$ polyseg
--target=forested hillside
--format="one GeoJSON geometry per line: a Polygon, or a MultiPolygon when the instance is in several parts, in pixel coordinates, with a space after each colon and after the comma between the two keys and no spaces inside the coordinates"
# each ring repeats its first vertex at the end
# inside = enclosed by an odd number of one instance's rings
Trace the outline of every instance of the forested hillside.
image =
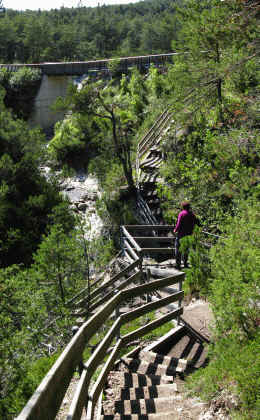
{"type": "Polygon", "coordinates": [[[135,4],[115,6],[103,6],[95,8],[82,7],[69,9],[63,7],[58,10],[16,12],[12,10],[7,10],[5,16],[0,21],[0,63],[34,63],[48,61],[67,61],[90,60],[109,57],[171,52],[171,41],[175,38],[176,26],[174,15],[175,0],[146,0],[135,4]]]}
{"type": "Polygon", "coordinates": [[[24,121],[17,119],[17,109],[5,109],[4,98],[13,79],[5,74],[0,73],[0,197],[0,293],[0,418],[10,420],[18,413],[71,335],[70,328],[73,323],[67,301],[85,286],[90,261],[101,266],[118,246],[118,226],[123,223],[135,223],[135,159],[137,142],[166,108],[172,113],[172,123],[163,145],[165,159],[161,169],[161,180],[157,187],[163,208],[165,222],[174,224],[181,200],[190,200],[203,225],[182,247],[190,247],[190,267],[186,272],[185,288],[187,296],[200,296],[210,301],[216,320],[207,368],[201,369],[191,379],[191,391],[208,400],[219,397],[229,416],[239,420],[257,419],[259,414],[259,318],[259,261],[259,172],[259,46],[257,42],[259,6],[257,1],[229,0],[176,1],[148,0],[134,5],[55,10],[48,12],[8,12],[0,23],[0,55],[3,62],[52,61],[120,56],[176,50],[185,52],[163,71],[152,67],[145,76],[135,69],[128,75],[119,75],[115,68],[111,68],[112,80],[91,82],[87,77],[80,90],[72,85],[66,99],[57,101],[56,107],[68,111],[69,117],[56,125],[53,137],[46,148],[46,139],[39,129],[30,130],[24,121]],[[59,193],[64,172],[69,173],[79,166],[98,177],[104,195],[98,204],[99,211],[110,229],[105,233],[112,241],[90,243],[85,240],[80,220],[71,210],[59,193]],[[209,252],[201,246],[202,228],[221,236],[209,252]],[[47,163],[51,169],[48,179],[44,177],[40,167],[47,163]]]}

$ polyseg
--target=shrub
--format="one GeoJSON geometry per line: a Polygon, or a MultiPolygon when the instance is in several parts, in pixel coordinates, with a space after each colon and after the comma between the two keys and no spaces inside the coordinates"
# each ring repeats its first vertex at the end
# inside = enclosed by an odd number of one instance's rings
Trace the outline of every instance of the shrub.
{"type": "Polygon", "coordinates": [[[67,162],[72,159],[73,156],[78,153],[84,148],[85,144],[82,140],[84,136],[82,131],[78,125],[75,118],[72,117],[68,119],[61,122],[56,123],[55,130],[55,134],[49,144],[48,150],[51,157],[61,163],[67,162]]]}
{"type": "Polygon", "coordinates": [[[0,84],[5,88],[6,92],[4,100],[5,104],[7,108],[11,108],[14,112],[19,118],[28,119],[33,109],[34,102],[38,89],[40,85],[42,75],[40,70],[24,67],[23,67],[18,70],[19,71],[11,72],[5,69],[0,69],[0,84]]]}
{"type": "Polygon", "coordinates": [[[28,68],[24,67],[15,72],[12,72],[9,79],[9,84],[11,89],[17,90],[17,91],[33,85],[33,84],[38,83],[41,79],[41,71],[36,69],[28,68]]]}

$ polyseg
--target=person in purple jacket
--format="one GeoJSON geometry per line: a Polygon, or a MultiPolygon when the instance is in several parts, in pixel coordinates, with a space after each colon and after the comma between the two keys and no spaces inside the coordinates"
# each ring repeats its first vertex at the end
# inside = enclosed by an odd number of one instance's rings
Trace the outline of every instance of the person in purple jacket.
{"type": "MultiPolygon", "coordinates": [[[[176,268],[180,270],[182,256],[180,252],[180,239],[193,233],[194,227],[197,223],[199,226],[199,221],[191,209],[190,203],[187,201],[181,203],[182,211],[178,215],[177,222],[173,233],[177,233],[175,242],[176,252],[176,268]]],[[[188,267],[188,253],[185,253],[183,256],[184,267],[188,267]]]]}

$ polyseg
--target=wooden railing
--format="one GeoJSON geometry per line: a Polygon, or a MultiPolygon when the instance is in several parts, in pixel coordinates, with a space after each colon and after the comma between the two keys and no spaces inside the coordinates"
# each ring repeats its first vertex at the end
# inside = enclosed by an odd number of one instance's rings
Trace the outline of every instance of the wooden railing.
{"type": "MultiPolygon", "coordinates": [[[[53,420],[58,412],[67,389],[76,369],[80,368],[81,376],[66,420],[80,420],[84,406],[86,408],[88,420],[92,420],[96,404],[100,396],[108,374],[122,348],[126,348],[132,341],[143,336],[167,322],[175,318],[179,318],[183,311],[181,304],[183,297],[182,284],[185,274],[181,272],[158,280],[151,281],[149,271],[143,270],[142,261],[144,253],[153,252],[154,248],[142,248],[129,231],[129,227],[122,226],[123,241],[127,253],[132,261],[127,267],[107,281],[95,288],[89,295],[79,294],[72,302],[75,308],[81,311],[76,314],[84,317],[97,310],[79,329],[33,395],[16,420],[53,420]],[[120,337],[120,327],[139,317],[165,306],[177,301],[175,309],[165,315],[126,335],[120,337]],[[85,363],[82,354],[92,338],[114,313],[116,314],[114,323],[89,359],[85,363]],[[130,299],[142,297],[146,294],[146,302],[136,309],[120,314],[120,306],[125,304],[130,299]],[[150,293],[177,284],[177,289],[169,296],[150,302],[150,293]],[[94,374],[99,366],[103,363],[110,348],[110,353],[97,380],[91,390],[89,388],[94,374]],[[111,353],[111,346],[114,341],[114,345],[111,353]]],[[[156,226],[144,226],[147,228],[160,231],[168,227],[156,226]]],[[[134,231],[141,228],[138,226],[134,226],[134,231]]]]}
{"type": "Polygon", "coordinates": [[[174,248],[174,244],[175,234],[173,233],[174,227],[173,225],[128,225],[124,226],[121,226],[121,237],[122,249],[125,256],[131,263],[137,260],[142,261],[144,255],[157,254],[168,254],[173,257],[174,248]],[[149,247],[143,246],[143,244],[149,244],[149,247]],[[170,233],[171,236],[162,236],[170,233]],[[165,245],[167,246],[161,246],[161,244],[165,245]]]}

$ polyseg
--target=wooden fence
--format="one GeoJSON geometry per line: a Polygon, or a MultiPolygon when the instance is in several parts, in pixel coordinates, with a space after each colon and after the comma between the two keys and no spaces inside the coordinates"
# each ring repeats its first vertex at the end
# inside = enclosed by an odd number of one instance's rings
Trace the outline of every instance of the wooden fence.
{"type": "MultiPolygon", "coordinates": [[[[142,262],[144,252],[149,253],[153,248],[142,248],[130,233],[126,226],[122,226],[122,230],[124,237],[124,242],[131,261],[129,265],[111,278],[93,289],[90,294],[86,294],[87,289],[78,295],[70,302],[74,308],[81,310],[75,314],[84,317],[94,313],[79,329],[41,383],[16,420],[53,420],[58,412],[69,384],[76,370],[80,367],[81,375],[74,397],[67,416],[67,420],[80,420],[84,406],[87,411],[87,420],[92,420],[95,407],[103,389],[107,376],[122,348],[126,348],[132,341],[143,336],[169,321],[175,318],[179,318],[183,311],[181,304],[183,297],[182,284],[185,274],[181,272],[158,280],[151,280],[148,272],[143,269],[142,262]],[[121,326],[153,311],[166,306],[173,302],[177,302],[175,309],[160,318],[156,319],[128,334],[120,337],[120,330],[121,326]],[[83,359],[84,351],[91,339],[110,317],[114,313],[116,314],[114,322],[107,333],[86,363],[83,359]],[[120,306],[124,305],[129,299],[146,296],[146,301],[136,309],[120,314],[120,306]],[[150,302],[150,294],[154,292],[177,284],[177,289],[171,295],[150,302]],[[102,370],[90,391],[89,387],[94,374],[100,365],[104,365],[102,370]],[[105,362],[106,356],[112,344],[112,351],[105,362]]],[[[161,231],[163,226],[148,226],[149,229],[161,231]]],[[[141,229],[138,225],[133,230],[141,229]]]]}

